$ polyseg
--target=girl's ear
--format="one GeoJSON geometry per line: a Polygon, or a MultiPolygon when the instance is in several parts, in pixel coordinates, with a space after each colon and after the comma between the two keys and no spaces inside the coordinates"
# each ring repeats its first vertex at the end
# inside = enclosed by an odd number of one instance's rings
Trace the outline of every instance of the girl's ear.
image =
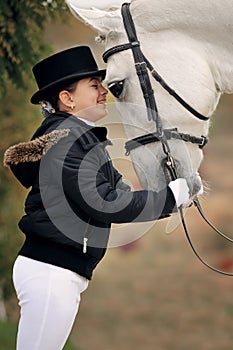
{"type": "Polygon", "coordinates": [[[74,104],[73,99],[70,93],[66,90],[63,90],[59,92],[59,100],[63,105],[72,109],[73,109],[74,104]]]}

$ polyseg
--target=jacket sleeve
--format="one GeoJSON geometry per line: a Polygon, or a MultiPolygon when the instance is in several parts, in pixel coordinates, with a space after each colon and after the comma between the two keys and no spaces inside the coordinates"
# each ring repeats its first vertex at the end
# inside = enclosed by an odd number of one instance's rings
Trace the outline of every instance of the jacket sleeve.
{"type": "Polygon", "coordinates": [[[144,190],[140,191],[131,191],[128,185],[124,184],[118,176],[114,179],[114,173],[111,163],[107,157],[105,149],[99,144],[81,155],[80,147],[77,151],[77,142],[70,150],[63,165],[63,186],[64,192],[68,200],[70,199],[76,205],[78,213],[78,208],[85,212],[94,219],[106,223],[118,223],[151,221],[171,214],[175,206],[175,202],[171,189],[167,188],[157,193],[158,192],[144,190]],[[108,171],[110,176],[105,176],[108,171]]]}
{"type": "Polygon", "coordinates": [[[114,174],[114,178],[115,188],[117,189],[121,189],[127,192],[127,191],[131,191],[131,187],[128,184],[124,183],[122,179],[122,175],[113,167],[114,174]]]}

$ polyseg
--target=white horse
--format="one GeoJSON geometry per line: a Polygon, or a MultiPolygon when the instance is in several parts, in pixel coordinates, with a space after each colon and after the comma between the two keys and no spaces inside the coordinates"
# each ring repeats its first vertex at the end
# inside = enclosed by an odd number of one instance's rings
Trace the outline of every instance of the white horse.
{"type": "MultiPolygon", "coordinates": [[[[153,65],[156,70],[171,87],[187,102],[196,110],[203,115],[211,117],[222,93],[233,93],[233,0],[218,1],[212,0],[132,0],[130,8],[131,12],[143,53],[153,65]]],[[[135,68],[131,49],[113,55],[108,59],[106,80],[108,85],[118,82],[123,82],[123,88],[121,94],[116,99],[128,139],[155,131],[155,123],[147,120],[143,98],[135,68]]],[[[96,31],[105,42],[106,50],[120,44],[124,44],[128,42],[120,10],[122,0],[66,0],[73,14],[96,31]]],[[[159,112],[164,128],[177,128],[179,132],[199,137],[208,135],[209,121],[203,121],[198,119],[185,109],[153,79],[151,79],[159,112]]],[[[137,173],[142,185],[158,191],[165,186],[165,178],[161,166],[161,162],[164,156],[160,143],[153,143],[133,150],[131,156],[137,173]]],[[[197,145],[178,140],[170,140],[169,145],[177,167],[178,176],[186,178],[194,193],[200,189],[200,181],[198,175],[198,170],[203,157],[202,151],[197,145]]]]}

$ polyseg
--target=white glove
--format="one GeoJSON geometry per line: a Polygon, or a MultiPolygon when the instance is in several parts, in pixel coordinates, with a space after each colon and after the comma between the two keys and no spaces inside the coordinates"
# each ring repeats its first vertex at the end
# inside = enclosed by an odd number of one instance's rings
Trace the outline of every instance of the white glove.
{"type": "Polygon", "coordinates": [[[168,186],[169,186],[172,191],[175,198],[176,204],[178,208],[183,204],[188,204],[190,199],[189,189],[186,179],[182,178],[179,178],[175,180],[170,182],[168,186]]]}

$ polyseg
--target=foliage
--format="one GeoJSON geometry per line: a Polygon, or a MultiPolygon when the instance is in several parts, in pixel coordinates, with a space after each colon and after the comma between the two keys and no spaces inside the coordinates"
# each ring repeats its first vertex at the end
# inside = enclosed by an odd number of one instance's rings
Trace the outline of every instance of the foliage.
{"type": "MultiPolygon", "coordinates": [[[[0,350],[11,350],[15,349],[15,341],[17,329],[17,327],[15,324],[8,322],[0,322],[0,340],[1,338],[0,346],[0,350]]],[[[79,350],[71,344],[69,340],[68,341],[65,347],[64,346],[64,350],[79,350]]]]}
{"type": "Polygon", "coordinates": [[[1,78],[0,93],[0,97],[2,97],[6,89],[7,83],[11,82],[19,88],[24,88],[25,86],[26,77],[30,74],[32,66],[40,59],[43,52],[49,48],[42,39],[43,37],[43,31],[47,22],[52,19],[55,19],[59,14],[63,18],[65,18],[67,7],[64,0],[40,0],[36,1],[26,0],[1,0],[0,13],[0,74],[1,78]]]}

